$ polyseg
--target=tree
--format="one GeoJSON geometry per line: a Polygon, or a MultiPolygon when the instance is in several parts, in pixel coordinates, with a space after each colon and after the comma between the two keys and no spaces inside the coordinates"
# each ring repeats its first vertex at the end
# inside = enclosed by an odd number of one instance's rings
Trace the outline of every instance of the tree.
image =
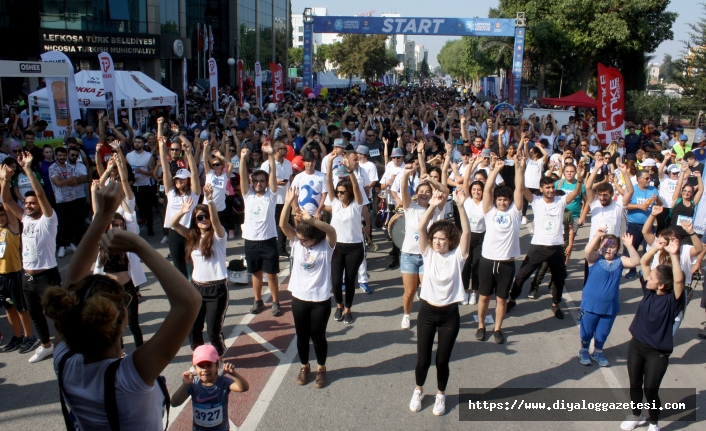
{"type": "Polygon", "coordinates": [[[327,60],[330,60],[331,50],[331,44],[323,44],[317,46],[315,54],[313,56],[313,62],[312,67],[315,72],[326,72],[327,70],[326,64],[327,60]]]}
{"type": "MultiPolygon", "coordinates": [[[[695,105],[702,106],[706,100],[706,4],[701,4],[704,14],[697,22],[689,24],[689,39],[685,44],[686,57],[674,61],[674,79],[677,84],[683,88],[682,94],[683,98],[688,99],[695,105]]],[[[694,106],[692,112],[696,112],[698,107],[694,106]]]]}
{"type": "Polygon", "coordinates": [[[421,77],[428,78],[431,74],[430,69],[426,59],[423,59],[422,61],[418,63],[417,71],[421,77]]]}
{"type": "Polygon", "coordinates": [[[390,69],[398,64],[398,59],[389,56],[385,47],[387,35],[368,35],[351,34],[344,35],[342,41],[332,45],[330,49],[330,59],[333,64],[338,70],[338,75],[347,76],[351,74],[358,75],[367,80],[381,76],[390,69]]]}
{"type": "Polygon", "coordinates": [[[465,67],[468,55],[468,54],[464,48],[464,43],[462,39],[457,40],[447,40],[437,56],[437,60],[441,68],[449,75],[453,78],[461,80],[465,82],[469,76],[465,67]]]}
{"type": "Polygon", "coordinates": [[[665,54],[663,58],[662,64],[660,65],[659,72],[659,78],[663,80],[665,84],[666,83],[673,83],[674,79],[675,71],[674,72],[675,65],[670,54],[665,54]]]}
{"type": "Polygon", "coordinates": [[[300,67],[303,63],[303,48],[299,47],[293,47],[289,49],[289,65],[292,67],[300,67]]]}

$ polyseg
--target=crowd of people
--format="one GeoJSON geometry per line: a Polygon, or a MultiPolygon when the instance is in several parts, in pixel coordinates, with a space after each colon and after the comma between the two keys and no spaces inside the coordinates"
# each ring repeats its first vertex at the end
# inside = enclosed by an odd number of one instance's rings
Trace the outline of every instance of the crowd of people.
{"type": "MultiPolygon", "coordinates": [[[[281,315],[278,275],[282,258],[291,261],[289,283],[300,367],[296,384],[306,385],[310,379],[309,343],[313,342],[317,365],[314,387],[326,387],[327,329],[332,311],[336,321],[354,325],[355,292],[375,293],[368,281],[367,260],[373,236],[392,241],[388,268],[401,271],[402,330],[416,329],[418,354],[411,411],[420,411],[435,338],[437,385],[433,415],[444,415],[450,358],[460,329],[459,305],[478,305],[477,341],[487,340],[486,318],[495,299],[493,341],[504,344],[503,320],[515,308],[529,278],[528,298],[537,300],[544,275],[551,273],[549,313],[563,320],[562,295],[577,234],[591,222],[583,258],[585,270],[577,345],[578,364],[610,366],[602,350],[620,308],[619,291],[621,280],[639,277],[644,295],[633,319],[627,364],[632,401],[660,401],[657,392],[673,348],[673,335],[683,320],[693,281],[700,278],[706,211],[702,205],[706,131],[700,115],[695,140],[691,143],[678,124],[628,123],[624,138],[602,144],[598,138],[595,117],[590,110],[559,125],[554,115],[524,119],[507,105],[495,107],[471,95],[440,87],[422,86],[331,92],[325,97],[295,99],[262,108],[236,104],[228,88],[212,106],[190,99],[185,117],[155,110],[140,129],[121,117],[114,122],[101,112],[89,121],[78,119],[67,130],[63,147],[39,146],[35,137],[42,125],[36,120],[25,126],[19,116],[9,119],[0,142],[0,296],[14,334],[1,350],[32,354],[28,362],[37,363],[53,354],[67,427],[75,423],[83,429],[104,429],[117,423],[126,428],[161,429],[163,404],[178,406],[192,396],[195,429],[228,429],[228,392],[248,391],[248,381],[222,359],[227,349],[222,333],[229,298],[227,241],[241,236],[253,291],[252,315],[265,311],[263,284],[266,276],[274,319],[281,315]],[[139,323],[140,285],[146,283],[144,264],[155,276],[169,299],[170,309],[156,333],[145,342],[139,323]],[[171,398],[159,375],[188,337],[194,363],[171,398]],[[155,214],[162,219],[162,244],[169,248],[169,264],[149,242],[155,234],[155,214]],[[520,229],[525,224],[532,236],[529,249],[520,248],[520,229]],[[126,353],[121,338],[129,327],[136,349],[126,353]],[[56,262],[73,252],[63,281],[56,262]],[[54,321],[56,332],[53,345],[46,316],[54,321]],[[136,406],[130,413],[112,407],[125,403],[136,406]],[[413,318],[415,295],[421,306],[413,318]],[[525,254],[517,272],[514,260],[525,254]]],[[[620,426],[627,431],[650,420],[650,431],[658,430],[659,409],[651,408],[646,417],[637,409],[620,426]]]]}

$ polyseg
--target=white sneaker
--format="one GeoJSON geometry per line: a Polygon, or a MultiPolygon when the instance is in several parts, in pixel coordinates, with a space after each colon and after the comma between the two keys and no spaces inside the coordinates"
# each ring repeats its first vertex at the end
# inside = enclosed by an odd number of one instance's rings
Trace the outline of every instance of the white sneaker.
{"type": "Polygon", "coordinates": [[[410,320],[410,315],[408,314],[404,314],[402,319],[401,326],[404,329],[409,329],[411,325],[410,320]]]}
{"type": "Polygon", "coordinates": [[[527,224],[527,220],[526,216],[523,216],[521,220],[521,224],[523,225],[527,224]]]}
{"type": "Polygon", "coordinates": [[[438,394],[436,395],[435,404],[433,410],[433,414],[437,416],[443,415],[445,412],[445,395],[443,394],[438,394]]]}
{"type": "Polygon", "coordinates": [[[72,253],[76,251],[77,247],[72,243],[67,247],[65,248],[72,253]]]}
{"type": "Polygon", "coordinates": [[[477,303],[478,296],[477,293],[471,291],[469,301],[469,305],[476,305],[477,303]]]}
{"type": "Polygon", "coordinates": [[[650,424],[648,430],[649,431],[660,431],[658,424],[650,424]]]}
{"type": "Polygon", "coordinates": [[[166,244],[168,241],[168,237],[166,236],[164,236],[161,241],[161,244],[166,244]]]}
{"type": "MultiPolygon", "coordinates": [[[[641,415],[638,418],[631,414],[626,419],[626,420],[621,423],[621,430],[632,431],[635,427],[644,425],[646,422],[646,418],[641,415]]],[[[652,431],[651,429],[648,431],[652,431]]]]}
{"type": "Polygon", "coordinates": [[[422,400],[424,396],[424,393],[418,389],[415,388],[412,399],[409,406],[411,411],[414,412],[418,412],[421,410],[422,404],[422,400]]]}
{"type": "Polygon", "coordinates": [[[46,348],[40,345],[35,351],[34,355],[29,359],[30,364],[31,363],[36,363],[41,361],[49,356],[53,354],[53,346],[46,348]]]}
{"type": "Polygon", "coordinates": [[[65,247],[61,246],[58,251],[57,257],[61,258],[65,257],[66,251],[65,247]]]}
{"type": "Polygon", "coordinates": [[[529,223],[527,227],[528,228],[528,232],[532,235],[534,234],[534,227],[533,223],[529,223]]]}
{"type": "Polygon", "coordinates": [[[463,305],[468,305],[469,303],[469,298],[470,294],[464,293],[464,298],[462,302],[463,305]]]}
{"type": "Polygon", "coordinates": [[[416,291],[415,296],[417,300],[420,300],[420,291],[419,287],[416,291]]]}

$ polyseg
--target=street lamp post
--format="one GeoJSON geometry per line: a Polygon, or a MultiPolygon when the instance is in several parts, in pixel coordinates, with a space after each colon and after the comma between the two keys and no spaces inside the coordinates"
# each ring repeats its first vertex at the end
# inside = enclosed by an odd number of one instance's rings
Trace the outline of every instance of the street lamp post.
{"type": "Polygon", "coordinates": [[[235,59],[231,57],[232,58],[228,58],[227,63],[231,68],[230,70],[232,79],[231,80],[232,85],[231,85],[234,89],[235,85],[235,77],[236,75],[234,67],[236,63],[235,59]]]}

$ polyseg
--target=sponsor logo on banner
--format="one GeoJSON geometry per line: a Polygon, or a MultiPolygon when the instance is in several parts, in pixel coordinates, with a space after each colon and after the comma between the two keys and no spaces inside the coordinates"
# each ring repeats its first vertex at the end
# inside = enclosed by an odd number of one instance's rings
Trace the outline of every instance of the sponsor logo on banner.
{"type": "Polygon", "coordinates": [[[238,60],[237,63],[238,85],[239,105],[242,106],[244,102],[244,82],[245,80],[243,60],[238,60]]]}
{"type": "Polygon", "coordinates": [[[598,66],[598,93],[599,105],[597,129],[599,139],[605,144],[618,140],[624,136],[625,125],[624,102],[624,83],[622,75],[618,69],[614,68],[609,68],[599,63],[598,66]]]}
{"type": "Polygon", "coordinates": [[[272,82],[273,100],[278,103],[284,101],[284,78],[282,69],[281,65],[274,63],[270,63],[270,70],[272,74],[272,82]]]}
{"type": "Polygon", "coordinates": [[[115,123],[117,123],[117,117],[118,119],[116,100],[115,101],[116,93],[114,64],[109,53],[103,52],[98,55],[106,101],[106,111],[109,119],[115,123]]]}
{"type": "Polygon", "coordinates": [[[209,75],[210,89],[210,96],[211,102],[216,102],[218,96],[217,92],[218,88],[218,73],[216,61],[213,57],[208,60],[209,75]]]}

